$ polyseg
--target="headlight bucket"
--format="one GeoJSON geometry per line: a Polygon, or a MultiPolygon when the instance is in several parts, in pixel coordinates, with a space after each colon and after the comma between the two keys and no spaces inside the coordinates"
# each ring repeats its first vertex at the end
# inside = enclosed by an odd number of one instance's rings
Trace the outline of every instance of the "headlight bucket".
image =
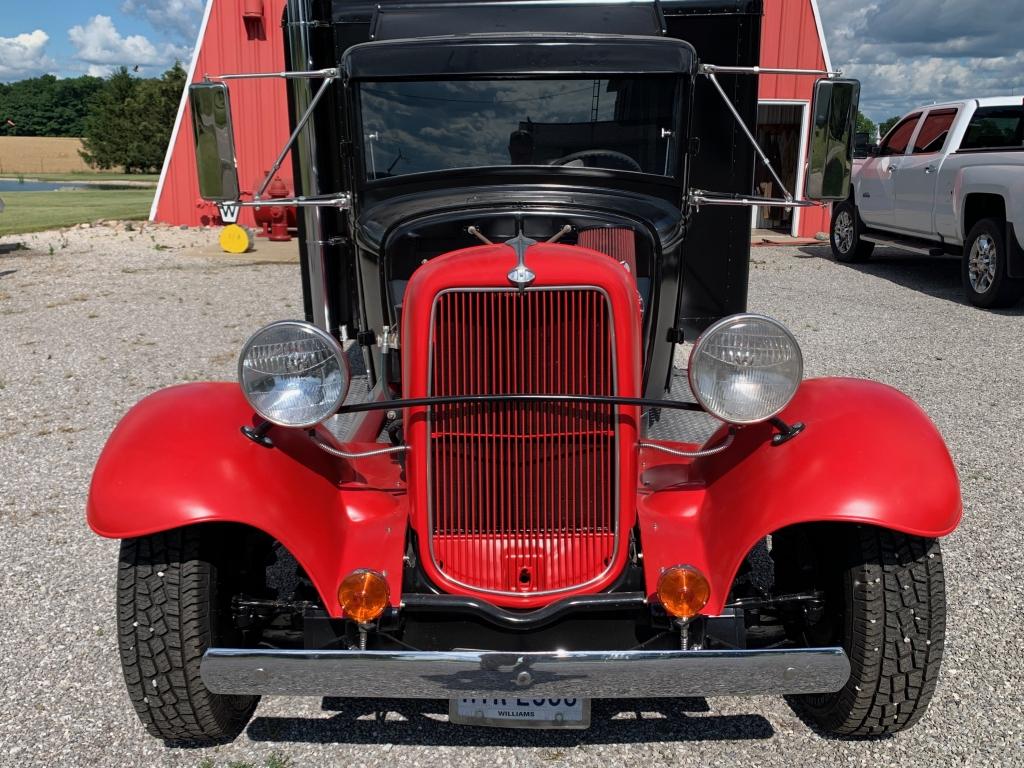
{"type": "Polygon", "coordinates": [[[278,321],[258,330],[244,345],[239,359],[238,372],[239,383],[248,402],[263,419],[280,426],[304,428],[316,425],[335,413],[345,399],[351,378],[347,360],[341,346],[334,337],[312,324],[298,321],[278,321]]]}
{"type": "Polygon", "coordinates": [[[710,326],[699,339],[691,352],[688,375],[692,391],[700,404],[710,413],[725,422],[740,425],[763,422],[775,416],[787,406],[797,391],[803,377],[803,359],[799,344],[787,328],[773,318],[752,314],[741,314],[725,318],[710,326]]]}

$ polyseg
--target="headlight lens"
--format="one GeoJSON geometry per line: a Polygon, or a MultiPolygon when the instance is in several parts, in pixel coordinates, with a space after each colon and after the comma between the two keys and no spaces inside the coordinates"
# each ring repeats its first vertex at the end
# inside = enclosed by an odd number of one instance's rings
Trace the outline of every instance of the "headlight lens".
{"type": "Polygon", "coordinates": [[[239,381],[246,399],[261,417],[277,425],[291,427],[307,427],[315,425],[335,413],[347,394],[350,378],[347,360],[340,345],[331,335],[308,323],[295,321],[282,321],[266,326],[255,333],[244,346],[239,360],[239,381]]]}
{"type": "Polygon", "coordinates": [[[745,314],[723,319],[706,330],[692,350],[689,365],[689,380],[696,398],[710,413],[726,422],[743,425],[765,421],[782,411],[795,395],[803,374],[802,354],[796,339],[782,324],[768,317],[745,314]]]}

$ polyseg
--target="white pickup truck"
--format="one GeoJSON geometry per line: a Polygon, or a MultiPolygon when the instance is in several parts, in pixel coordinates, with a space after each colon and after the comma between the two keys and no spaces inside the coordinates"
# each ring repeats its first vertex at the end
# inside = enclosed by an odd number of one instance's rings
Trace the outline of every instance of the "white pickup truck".
{"type": "Polygon", "coordinates": [[[924,254],[961,253],[964,290],[972,304],[988,308],[1013,306],[1024,294],[1024,98],[1014,97],[980,99],[922,107],[901,120],[855,171],[849,199],[833,207],[831,246],[837,261],[858,262],[869,259],[876,245],[893,246],[924,254]]]}

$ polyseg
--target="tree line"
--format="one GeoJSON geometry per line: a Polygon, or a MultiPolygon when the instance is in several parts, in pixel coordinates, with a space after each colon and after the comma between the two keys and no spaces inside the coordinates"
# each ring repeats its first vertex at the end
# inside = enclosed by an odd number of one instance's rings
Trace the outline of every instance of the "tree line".
{"type": "Polygon", "coordinates": [[[899,115],[891,117],[879,124],[877,124],[861,112],[858,112],[857,119],[857,131],[867,133],[873,141],[877,133],[880,138],[884,138],[888,133],[903,117],[899,115]]]}
{"type": "Polygon", "coordinates": [[[107,78],[86,76],[62,79],[49,75],[7,84],[0,84],[0,135],[81,138],[83,143],[82,157],[93,167],[104,170],[117,168],[126,173],[158,171],[162,165],[187,77],[183,68],[177,63],[159,78],[139,78],[123,66],[107,78]]]}

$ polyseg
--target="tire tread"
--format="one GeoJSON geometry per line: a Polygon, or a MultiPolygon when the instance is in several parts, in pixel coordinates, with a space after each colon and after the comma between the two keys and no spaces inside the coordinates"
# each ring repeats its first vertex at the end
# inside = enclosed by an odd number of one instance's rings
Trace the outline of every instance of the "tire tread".
{"type": "Polygon", "coordinates": [[[122,666],[129,697],[142,723],[152,735],[170,742],[218,742],[233,739],[244,728],[256,706],[258,697],[211,694],[200,677],[200,661],[213,639],[211,599],[216,579],[216,567],[200,555],[201,542],[199,530],[185,528],[122,541],[117,580],[118,639],[122,666]]]}
{"type": "Polygon", "coordinates": [[[844,634],[852,671],[847,685],[835,696],[807,698],[811,715],[824,730],[843,736],[875,737],[899,732],[915,725],[925,713],[937,684],[944,644],[946,608],[945,587],[941,552],[938,540],[921,538],[861,525],[852,544],[856,554],[845,576],[847,590],[853,589],[844,634]]]}

